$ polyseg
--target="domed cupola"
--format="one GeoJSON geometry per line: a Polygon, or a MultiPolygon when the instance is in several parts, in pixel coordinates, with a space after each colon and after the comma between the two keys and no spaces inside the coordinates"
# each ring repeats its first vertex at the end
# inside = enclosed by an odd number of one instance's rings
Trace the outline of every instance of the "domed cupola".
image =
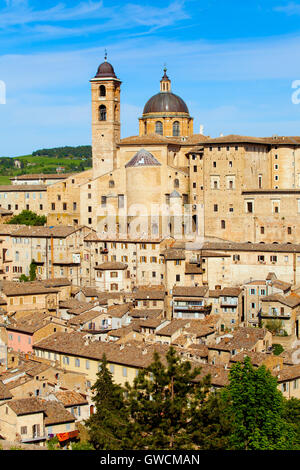
{"type": "Polygon", "coordinates": [[[140,135],[158,134],[167,137],[189,136],[193,134],[193,118],[190,117],[189,111],[187,106],[183,99],[177,95],[171,92],[171,81],[166,73],[168,69],[164,68],[164,74],[160,82],[160,92],[150,98],[146,103],[144,107],[142,118],[140,118],[140,135]]]}
{"type": "Polygon", "coordinates": [[[108,62],[107,61],[107,54],[105,51],[105,61],[99,65],[95,78],[117,78],[115,74],[113,66],[108,62]]]}

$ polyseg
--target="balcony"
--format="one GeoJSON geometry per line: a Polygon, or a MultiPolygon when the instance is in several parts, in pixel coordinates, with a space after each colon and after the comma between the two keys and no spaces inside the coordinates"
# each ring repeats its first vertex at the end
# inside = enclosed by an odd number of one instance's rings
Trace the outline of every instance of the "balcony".
{"type": "Polygon", "coordinates": [[[280,312],[280,311],[276,309],[273,309],[265,312],[261,312],[261,318],[267,318],[284,319],[289,319],[291,318],[291,314],[288,312],[280,312]]]}
{"type": "Polygon", "coordinates": [[[41,435],[34,434],[33,436],[29,437],[21,437],[21,442],[24,443],[28,443],[42,441],[47,439],[47,434],[41,435]]]}

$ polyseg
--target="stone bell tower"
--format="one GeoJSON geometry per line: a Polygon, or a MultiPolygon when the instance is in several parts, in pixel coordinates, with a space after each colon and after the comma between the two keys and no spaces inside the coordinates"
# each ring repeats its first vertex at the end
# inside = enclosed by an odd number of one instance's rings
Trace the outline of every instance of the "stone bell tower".
{"type": "Polygon", "coordinates": [[[91,84],[92,110],[92,153],[94,177],[100,176],[111,171],[116,168],[116,145],[120,139],[120,88],[121,82],[116,76],[113,68],[111,64],[107,62],[107,55],[105,52],[105,60],[98,68],[96,76],[90,80],[91,84]]]}

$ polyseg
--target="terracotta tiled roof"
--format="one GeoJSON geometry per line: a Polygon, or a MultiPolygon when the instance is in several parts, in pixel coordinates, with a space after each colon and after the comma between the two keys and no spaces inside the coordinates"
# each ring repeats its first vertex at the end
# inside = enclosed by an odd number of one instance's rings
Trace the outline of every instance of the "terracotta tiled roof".
{"type": "Polygon", "coordinates": [[[96,288],[86,286],[88,287],[83,287],[81,290],[83,294],[87,297],[97,297],[100,293],[100,291],[96,288]]]}
{"type": "Polygon", "coordinates": [[[0,289],[6,296],[23,295],[40,294],[55,293],[59,292],[59,288],[49,288],[44,286],[43,282],[38,281],[28,282],[22,282],[6,281],[2,280],[4,281],[0,281],[0,289]]]}
{"type": "Polygon", "coordinates": [[[13,395],[11,393],[6,385],[1,381],[0,382],[0,400],[2,400],[11,399],[13,395]]]}
{"type": "Polygon", "coordinates": [[[253,280],[255,281],[251,281],[247,283],[245,283],[246,287],[248,285],[257,285],[264,286],[266,285],[266,281],[262,280],[253,280]]]}
{"type": "MultiPolygon", "coordinates": [[[[131,136],[120,140],[119,145],[152,145],[150,144],[156,145],[158,144],[163,145],[167,145],[172,144],[172,139],[156,134],[150,134],[152,135],[135,136],[131,136]]],[[[174,143],[177,143],[177,140],[173,140],[174,143]]]]}
{"type": "Polygon", "coordinates": [[[268,331],[263,328],[240,327],[233,331],[232,337],[226,337],[222,339],[219,343],[208,345],[209,349],[226,351],[230,352],[235,349],[235,350],[240,349],[251,350],[256,344],[260,340],[264,339],[268,331]]]}
{"type": "Polygon", "coordinates": [[[162,253],[167,261],[172,260],[185,260],[186,256],[185,255],[185,251],[183,250],[170,249],[166,250],[162,253]]]}
{"type": "Polygon", "coordinates": [[[182,330],[189,321],[188,319],[174,319],[171,321],[165,326],[157,331],[156,330],[156,335],[161,336],[171,336],[178,331],[182,330]]]}
{"type": "Polygon", "coordinates": [[[162,355],[162,360],[169,349],[167,345],[141,343],[132,341],[123,345],[112,343],[107,343],[100,341],[89,342],[85,333],[74,332],[72,333],[57,333],[37,343],[33,348],[54,351],[65,354],[97,360],[101,361],[104,353],[108,362],[139,368],[147,367],[153,362],[153,355],[155,351],[162,355]]]}
{"type": "Polygon", "coordinates": [[[208,357],[208,347],[204,344],[191,344],[186,348],[191,351],[193,355],[200,357],[208,357]]]}
{"type": "Polygon", "coordinates": [[[203,273],[203,269],[195,264],[185,263],[185,274],[192,274],[190,275],[197,274],[201,274],[203,273]]]}
{"type": "Polygon", "coordinates": [[[292,286],[292,284],[276,279],[277,280],[273,280],[271,283],[272,286],[283,291],[285,291],[289,290],[292,286]]]}
{"type": "Polygon", "coordinates": [[[263,302],[277,302],[281,304],[285,305],[291,308],[294,308],[300,305],[300,297],[296,294],[290,294],[290,295],[286,297],[279,294],[274,294],[264,297],[262,297],[261,300],[263,302]]]}
{"type": "Polygon", "coordinates": [[[155,318],[161,317],[163,313],[163,310],[161,309],[141,309],[135,308],[130,311],[130,316],[133,318],[138,318],[142,319],[155,318]]]}
{"type": "Polygon", "coordinates": [[[278,383],[286,382],[287,381],[294,380],[298,378],[300,378],[300,364],[297,364],[293,365],[289,365],[280,370],[277,374],[277,379],[278,383]]]}
{"type": "Polygon", "coordinates": [[[71,286],[72,284],[72,282],[67,278],[56,278],[54,279],[49,279],[41,281],[40,281],[44,286],[49,287],[60,287],[71,286]]]}
{"type": "Polygon", "coordinates": [[[237,297],[242,293],[242,289],[241,288],[233,287],[226,287],[222,289],[209,290],[209,296],[210,298],[229,297],[237,297]]]}
{"type": "Polygon", "coordinates": [[[129,312],[132,304],[128,304],[123,304],[115,306],[116,305],[111,306],[107,308],[107,314],[111,316],[111,317],[122,318],[125,314],[129,312]]]}
{"type": "Polygon", "coordinates": [[[94,310],[90,310],[80,314],[73,318],[72,318],[68,321],[68,325],[72,325],[77,326],[83,324],[96,318],[102,315],[106,312],[94,310]]]}
{"type": "Polygon", "coordinates": [[[59,401],[66,407],[80,405],[86,404],[88,403],[86,399],[79,393],[74,391],[68,390],[66,391],[59,391],[54,394],[59,401]]]}
{"type": "Polygon", "coordinates": [[[34,312],[21,318],[17,321],[11,320],[11,324],[7,325],[7,331],[18,331],[30,334],[32,334],[51,322],[51,317],[49,314],[40,312],[34,312]]]}
{"type": "Polygon", "coordinates": [[[34,191],[36,192],[47,191],[47,189],[48,185],[44,184],[35,184],[31,185],[23,184],[18,184],[16,185],[0,185],[0,192],[27,192],[34,191]]]}
{"type": "Polygon", "coordinates": [[[204,364],[195,364],[196,366],[201,368],[200,374],[195,378],[195,381],[202,379],[208,375],[210,375],[211,379],[211,384],[216,387],[223,387],[228,385],[229,383],[229,370],[224,368],[226,367],[220,365],[204,364]]]}
{"type": "Polygon", "coordinates": [[[10,178],[11,181],[16,180],[24,180],[49,179],[65,179],[73,175],[73,173],[63,173],[47,174],[43,174],[39,173],[41,174],[27,174],[16,176],[10,178]]]}
{"type": "Polygon", "coordinates": [[[98,305],[98,301],[92,302],[90,302],[80,301],[76,299],[71,298],[64,301],[60,301],[59,304],[59,308],[66,309],[67,309],[67,313],[75,315],[80,315],[84,313],[84,312],[88,312],[98,305]]]}
{"type": "Polygon", "coordinates": [[[139,320],[139,324],[141,328],[145,327],[146,328],[151,328],[155,329],[165,321],[159,318],[148,318],[146,319],[145,320],[143,319],[139,320]]]}
{"type": "Polygon", "coordinates": [[[172,293],[173,297],[179,296],[184,297],[184,296],[191,297],[204,297],[208,291],[208,287],[202,286],[197,287],[193,287],[175,286],[173,289],[172,293]]]}
{"type": "Polygon", "coordinates": [[[243,363],[246,356],[250,357],[251,361],[253,365],[260,366],[263,364],[270,358],[271,354],[267,354],[262,352],[249,351],[245,352],[243,351],[231,357],[230,362],[234,363],[239,362],[243,363]]]}
{"type": "Polygon", "coordinates": [[[274,243],[270,244],[260,243],[254,243],[220,242],[205,242],[200,249],[203,250],[207,249],[212,250],[223,250],[234,252],[243,251],[266,252],[283,252],[300,253],[300,244],[286,244],[274,243]]]}
{"type": "Polygon", "coordinates": [[[207,140],[207,144],[220,143],[228,143],[255,144],[276,145],[299,145],[300,143],[299,137],[289,136],[284,136],[262,137],[256,137],[236,135],[227,135],[207,140]]]}
{"type": "Polygon", "coordinates": [[[96,270],[123,270],[127,269],[128,265],[121,262],[106,262],[96,266],[94,266],[95,271],[96,270]]]}
{"type": "Polygon", "coordinates": [[[97,231],[91,230],[91,232],[87,235],[84,237],[84,239],[86,242],[93,241],[101,241],[101,240],[98,236],[96,232],[97,231]]]}
{"type": "Polygon", "coordinates": [[[44,401],[38,398],[34,397],[30,397],[28,398],[14,399],[9,401],[7,404],[18,416],[23,415],[45,412],[45,406],[44,401]]]}
{"type": "Polygon", "coordinates": [[[165,291],[164,289],[152,288],[149,289],[140,287],[137,290],[134,294],[134,298],[137,300],[164,300],[165,296],[165,291]]]}
{"type": "Polygon", "coordinates": [[[28,226],[22,225],[14,232],[14,236],[29,237],[47,238],[52,236],[54,238],[65,238],[81,229],[81,226],[77,227],[58,225],[51,228],[46,226],[28,226]]]}
{"type": "Polygon", "coordinates": [[[67,410],[65,408],[63,404],[55,401],[49,400],[40,400],[44,404],[46,417],[44,421],[45,425],[49,425],[74,422],[76,420],[71,413],[67,410]]]}

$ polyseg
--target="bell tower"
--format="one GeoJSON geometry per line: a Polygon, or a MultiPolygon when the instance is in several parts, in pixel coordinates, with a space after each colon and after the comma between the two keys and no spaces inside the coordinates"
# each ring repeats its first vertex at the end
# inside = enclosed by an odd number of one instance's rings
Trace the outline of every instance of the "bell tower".
{"type": "Polygon", "coordinates": [[[120,88],[121,82],[116,76],[113,67],[107,60],[107,54],[105,51],[105,61],[99,66],[95,77],[90,80],[91,84],[92,112],[92,156],[94,177],[100,176],[113,170],[116,168],[116,146],[120,139],[120,88]]]}

